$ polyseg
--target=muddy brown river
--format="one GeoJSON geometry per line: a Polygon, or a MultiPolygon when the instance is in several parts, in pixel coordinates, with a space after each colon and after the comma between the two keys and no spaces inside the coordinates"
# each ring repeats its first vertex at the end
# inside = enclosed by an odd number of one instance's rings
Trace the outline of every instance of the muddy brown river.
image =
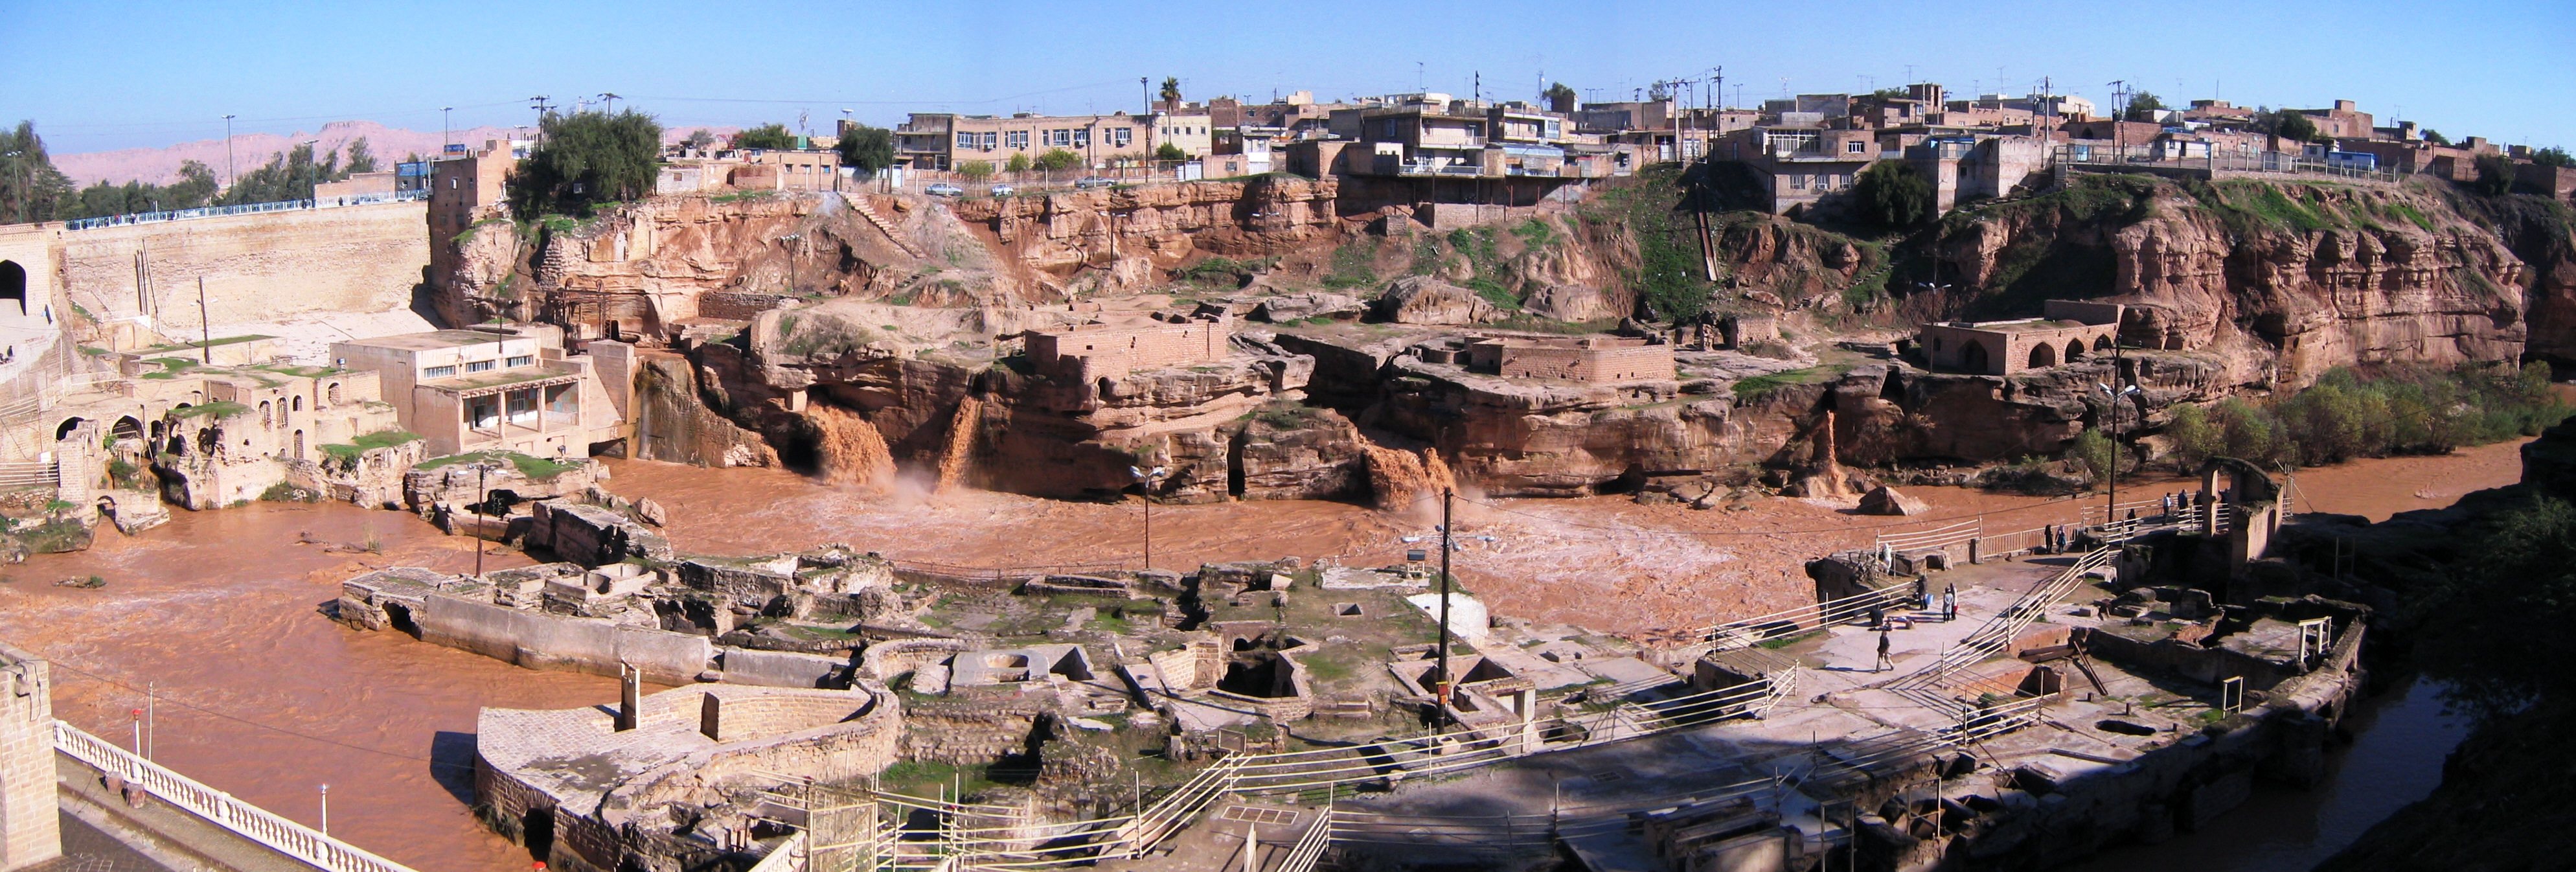
{"type": "MultiPolygon", "coordinates": [[[[318,822],[320,784],[330,784],[333,834],[423,871],[527,869],[526,853],[482,829],[470,815],[472,732],[479,707],[567,707],[613,701],[613,680],[524,669],[392,634],[349,631],[318,614],[344,578],[377,566],[416,565],[470,572],[474,542],[445,536],[410,515],[335,505],[260,504],[210,513],[175,512],[173,523],[130,539],[105,529],[90,552],[40,556],[0,572],[0,636],[57,664],[57,716],[123,744],[152,689],[155,758],[196,779],[308,824],[318,822]],[[54,580],[97,574],[108,583],[95,591],[54,586],[54,580]]],[[[1637,634],[1791,607],[1812,594],[1798,567],[1818,553],[1864,545],[1894,522],[1801,500],[1767,499],[1744,511],[1695,511],[1607,497],[1569,500],[1469,500],[1459,502],[1459,577],[1500,614],[1637,634]]],[[[905,560],[990,567],[1143,562],[1145,518],[1140,504],[1067,503],[980,492],[876,492],[764,469],[719,470],[617,460],[610,487],[628,497],[655,497],[673,516],[669,535],[683,552],[742,554],[798,549],[836,540],[905,560]]],[[[1389,514],[1336,502],[1257,502],[1153,509],[1153,565],[1177,570],[1210,561],[1290,556],[1375,566],[1402,560],[1406,537],[1431,533],[1436,509],[1389,514]]],[[[2397,458],[2299,472],[2300,508],[2371,515],[2444,505],[2466,491],[2514,482],[2520,472],[2516,442],[2434,458],[2397,458]]],[[[2080,502],[1923,487],[1933,519],[1986,514],[1990,531],[2073,521],[2080,502]]],[[[496,550],[485,557],[487,568],[526,564],[526,557],[496,550]]],[[[2145,482],[2141,494],[2178,485],[2145,482]]]]}

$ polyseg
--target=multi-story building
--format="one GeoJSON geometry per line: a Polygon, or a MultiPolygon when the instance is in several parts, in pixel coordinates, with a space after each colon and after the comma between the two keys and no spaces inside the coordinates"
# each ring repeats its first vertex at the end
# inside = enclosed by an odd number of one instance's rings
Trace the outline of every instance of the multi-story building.
{"type": "Polygon", "coordinates": [[[2356,110],[2355,100],[2336,100],[2330,108],[2297,110],[2312,121],[2320,134],[2326,137],[2367,139],[2372,138],[2375,126],[2372,114],[2356,110]]]}
{"type": "Polygon", "coordinates": [[[516,150],[495,139],[476,151],[455,151],[435,162],[431,172],[427,217],[431,259],[430,282],[443,286],[454,273],[458,255],[453,240],[484,218],[504,214],[507,176],[517,163],[516,150]]]}
{"type": "Polygon", "coordinates": [[[1135,371],[1218,361],[1230,355],[1231,322],[1221,317],[1122,327],[1087,325],[1062,330],[1036,331],[1026,334],[1025,347],[1033,367],[1041,374],[1077,382],[1125,376],[1135,371]]]}
{"type": "Polygon", "coordinates": [[[1811,205],[1833,194],[1848,190],[1867,166],[1884,156],[1876,131],[1774,126],[1761,126],[1721,136],[1713,144],[1713,159],[1740,161],[1767,180],[1765,191],[1770,212],[1784,213],[1793,208],[1811,205]]]}
{"type": "Polygon", "coordinates": [[[375,372],[403,427],[425,439],[432,455],[441,456],[473,451],[504,450],[544,457],[589,455],[591,446],[622,437],[622,422],[590,355],[566,355],[551,335],[480,329],[453,329],[334,343],[330,351],[338,365],[375,372]]]}
{"type": "Polygon", "coordinates": [[[1151,151],[1152,120],[1120,112],[1107,115],[1045,116],[1022,113],[1006,117],[915,112],[893,132],[897,162],[918,169],[952,170],[969,161],[983,161],[997,168],[1007,164],[1013,155],[1024,155],[1033,160],[1049,151],[1062,149],[1080,155],[1087,166],[1100,166],[1113,159],[1138,159],[1151,151]]]}
{"type": "Polygon", "coordinates": [[[1147,151],[1158,151],[1162,145],[1170,144],[1190,158],[1204,157],[1212,152],[1214,138],[1214,126],[1210,114],[1203,110],[1184,110],[1175,112],[1161,112],[1151,116],[1152,139],[1147,145],[1147,151]]]}

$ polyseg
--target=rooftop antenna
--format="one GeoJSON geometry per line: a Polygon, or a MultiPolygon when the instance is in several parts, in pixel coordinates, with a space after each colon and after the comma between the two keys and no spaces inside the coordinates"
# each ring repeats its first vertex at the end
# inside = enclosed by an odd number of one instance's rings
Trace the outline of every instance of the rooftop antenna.
{"type": "Polygon", "coordinates": [[[1427,80],[1425,70],[1425,65],[1423,61],[1417,60],[1417,93],[1427,93],[1427,80]]]}
{"type": "Polygon", "coordinates": [[[622,97],[612,92],[604,92],[599,95],[605,104],[605,112],[614,113],[614,101],[622,97]]]}

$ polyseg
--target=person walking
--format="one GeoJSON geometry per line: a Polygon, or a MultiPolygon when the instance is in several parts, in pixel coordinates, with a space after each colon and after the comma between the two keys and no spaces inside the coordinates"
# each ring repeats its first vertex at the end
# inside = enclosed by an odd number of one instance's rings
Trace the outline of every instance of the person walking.
{"type": "Polygon", "coordinates": [[[1889,631],[1882,626],[1877,644],[1877,655],[1872,669],[1873,673],[1892,668],[1891,647],[1891,640],[1889,631]]]}
{"type": "Polygon", "coordinates": [[[1957,614],[1955,584],[1945,585],[1943,596],[1943,612],[1945,621],[1955,621],[1957,614]]]}

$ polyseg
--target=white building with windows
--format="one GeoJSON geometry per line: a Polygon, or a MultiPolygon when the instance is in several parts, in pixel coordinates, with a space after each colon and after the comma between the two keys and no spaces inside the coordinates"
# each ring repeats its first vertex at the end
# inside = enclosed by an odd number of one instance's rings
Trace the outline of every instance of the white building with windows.
{"type": "Polygon", "coordinates": [[[558,342],[541,335],[490,329],[453,329],[334,343],[330,352],[338,366],[378,372],[385,401],[395,406],[402,427],[424,438],[433,457],[484,450],[508,450],[539,457],[590,456],[592,446],[624,437],[624,426],[589,355],[566,355],[558,342]]]}

